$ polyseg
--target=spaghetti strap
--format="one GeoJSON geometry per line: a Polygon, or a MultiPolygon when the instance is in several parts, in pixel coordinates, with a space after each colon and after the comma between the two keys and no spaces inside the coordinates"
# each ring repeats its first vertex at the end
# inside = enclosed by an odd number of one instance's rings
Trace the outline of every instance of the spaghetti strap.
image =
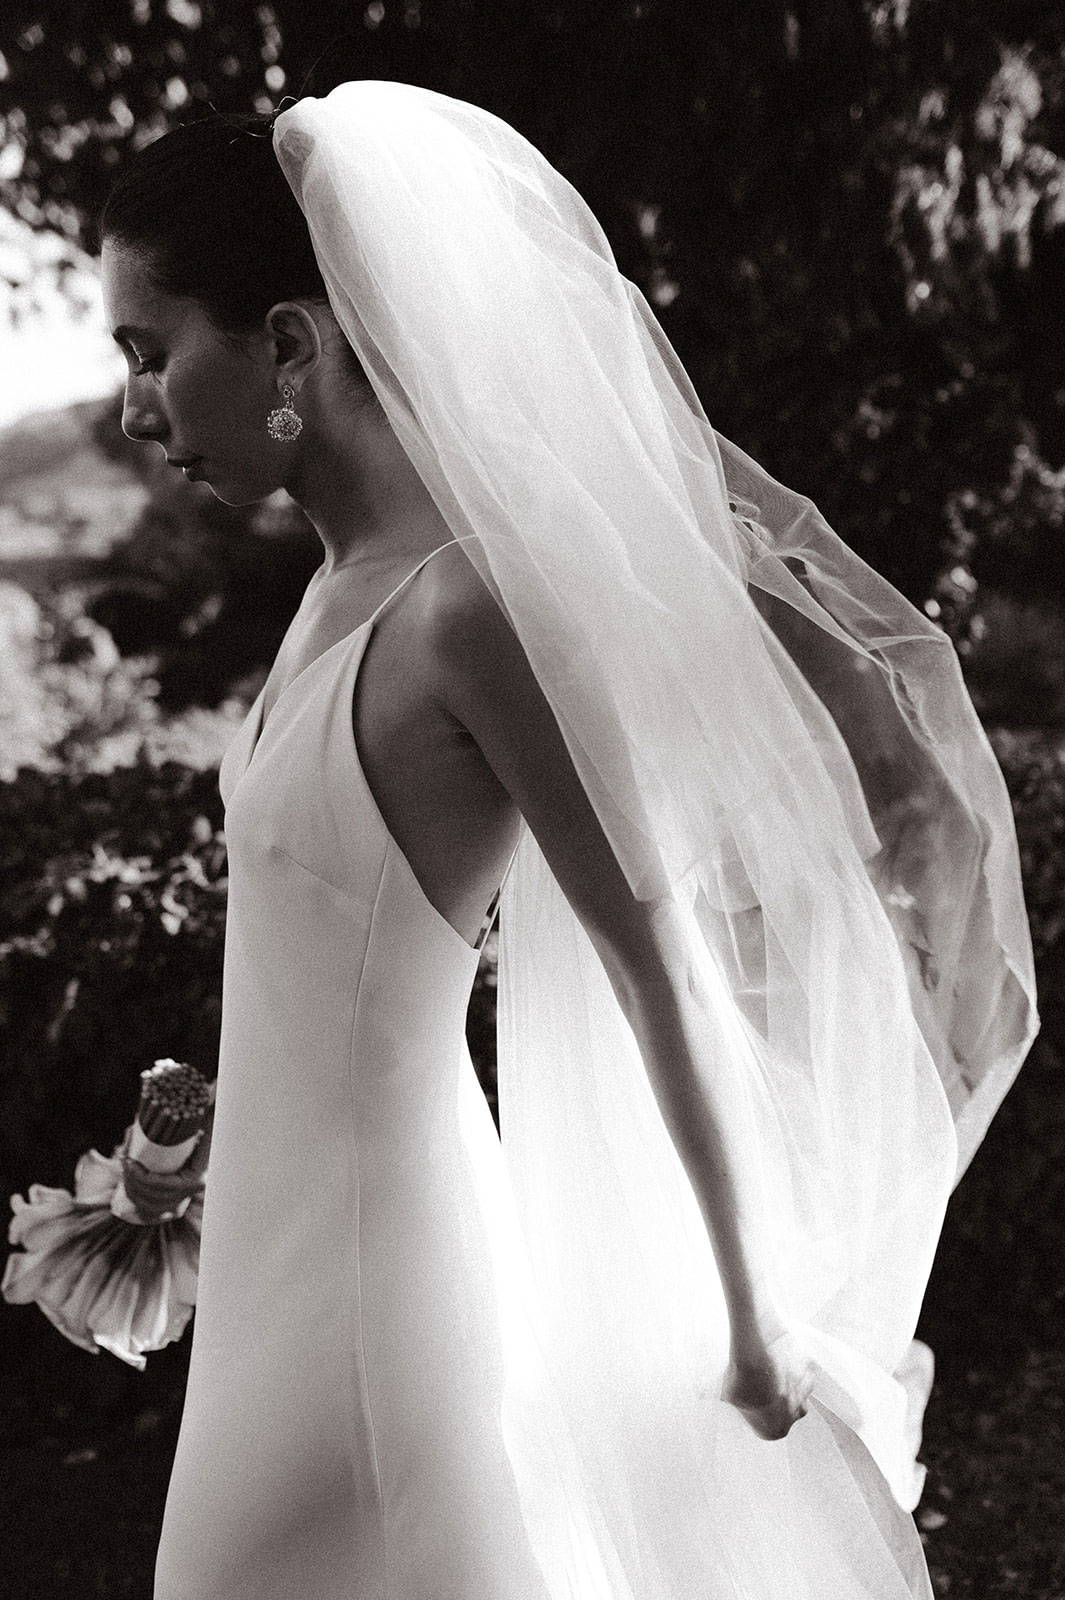
{"type": "MultiPolygon", "coordinates": [[[[428,554],[408,573],[360,627],[359,632],[372,626],[391,602],[407,583],[442,549],[469,541],[477,536],[456,536],[428,554]]],[[[474,947],[479,953],[483,948],[497,916],[504,887],[517,853],[518,845],[516,844],[502,878],[483,920],[474,947]]],[[[519,831],[519,844],[521,835],[519,831]]]]}
{"type": "Polygon", "coordinates": [[[432,551],[418,562],[415,566],[396,586],[393,590],[378,606],[367,620],[360,625],[360,630],[376,622],[379,616],[408,582],[441,550],[465,541],[458,538],[452,538],[432,551]]]}
{"type": "MultiPolygon", "coordinates": [[[[277,691],[274,703],[275,707],[289,690],[313,668],[345,647],[350,645],[374,625],[387,606],[432,557],[451,545],[468,542],[477,536],[469,535],[452,538],[423,557],[366,619],[311,661],[277,691]]],[[[264,733],[268,717],[273,715],[273,709],[267,714],[265,702],[265,693],[274,669],[272,668],[249,713],[250,738],[244,770],[250,765],[264,733]]]]}

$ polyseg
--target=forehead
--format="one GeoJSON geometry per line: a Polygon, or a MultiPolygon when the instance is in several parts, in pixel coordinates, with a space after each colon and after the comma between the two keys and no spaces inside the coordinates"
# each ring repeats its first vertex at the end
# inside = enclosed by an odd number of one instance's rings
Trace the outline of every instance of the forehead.
{"type": "Polygon", "coordinates": [[[151,280],[148,255],[104,239],[101,249],[100,264],[102,296],[110,328],[116,336],[124,330],[132,337],[139,333],[162,334],[188,322],[200,320],[203,315],[194,301],[170,295],[158,288],[151,280]]]}

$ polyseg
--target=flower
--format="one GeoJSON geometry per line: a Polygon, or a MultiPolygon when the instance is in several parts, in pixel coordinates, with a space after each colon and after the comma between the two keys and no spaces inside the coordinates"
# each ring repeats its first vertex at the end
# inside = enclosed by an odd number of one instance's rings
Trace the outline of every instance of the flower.
{"type": "Polygon", "coordinates": [[[10,1244],[24,1246],[8,1256],[0,1291],[9,1303],[36,1303],[57,1329],[75,1344],[95,1355],[102,1348],[142,1371],[146,1354],[180,1338],[195,1305],[203,1206],[202,1192],[194,1195],[181,1218],[154,1226],[134,1226],[111,1213],[111,1202],[122,1177],[121,1143],[110,1158],[92,1148],[80,1157],[75,1170],[75,1193],[39,1184],[30,1185],[28,1200],[17,1194],[10,1197],[13,1215],[8,1234],[10,1244]]]}

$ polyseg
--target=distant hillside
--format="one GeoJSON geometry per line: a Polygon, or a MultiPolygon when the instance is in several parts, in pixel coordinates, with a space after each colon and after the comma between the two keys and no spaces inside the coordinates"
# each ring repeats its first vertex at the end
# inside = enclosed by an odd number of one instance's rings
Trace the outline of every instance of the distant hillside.
{"type": "Polygon", "coordinates": [[[64,464],[85,441],[86,432],[98,402],[82,402],[53,410],[32,413],[0,429],[0,494],[6,494],[9,487],[28,475],[44,472],[64,464]]]}
{"type": "Polygon", "coordinates": [[[83,401],[51,411],[34,413],[0,430],[0,575],[35,589],[82,576],[105,558],[123,540],[149,496],[146,487],[128,466],[106,459],[92,438],[91,426],[101,407],[101,401],[83,401]]]}

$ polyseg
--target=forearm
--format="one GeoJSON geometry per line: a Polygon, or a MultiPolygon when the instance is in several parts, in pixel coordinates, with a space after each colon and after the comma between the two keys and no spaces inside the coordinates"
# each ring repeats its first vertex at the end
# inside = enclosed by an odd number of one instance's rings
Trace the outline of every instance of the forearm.
{"type": "Polygon", "coordinates": [[[744,1096],[743,1087],[714,1009],[713,997],[691,979],[690,971],[675,971],[620,988],[619,996],[639,1047],[663,1119],[688,1176],[705,1223],[719,1269],[734,1347],[749,1336],[763,1336],[777,1322],[768,1279],[765,1223],[756,1173],[755,1130],[744,1096]]]}

